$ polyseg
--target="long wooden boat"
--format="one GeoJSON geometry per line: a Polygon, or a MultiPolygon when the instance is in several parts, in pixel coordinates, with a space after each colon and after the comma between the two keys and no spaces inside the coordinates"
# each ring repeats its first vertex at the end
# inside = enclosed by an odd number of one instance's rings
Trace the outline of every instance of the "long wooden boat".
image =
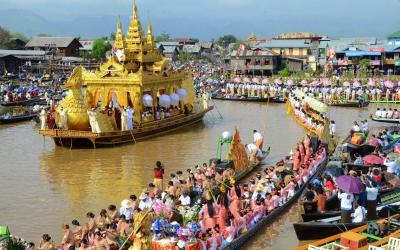
{"type": "Polygon", "coordinates": [[[286,102],[285,98],[281,97],[270,97],[266,98],[252,97],[241,97],[235,96],[228,98],[230,97],[217,96],[213,96],[212,99],[218,100],[231,101],[250,102],[265,103],[269,102],[270,103],[284,103],[286,102]]]}
{"type": "Polygon", "coordinates": [[[4,101],[2,102],[1,103],[2,106],[32,106],[37,104],[42,105],[46,104],[46,100],[42,99],[38,97],[33,97],[33,98],[21,101],[5,102],[4,101]]]}
{"type": "Polygon", "coordinates": [[[14,116],[8,116],[2,115],[4,116],[0,116],[0,124],[7,124],[20,122],[27,121],[34,119],[36,116],[37,118],[37,114],[31,113],[27,114],[26,114],[14,116]]]}
{"type": "Polygon", "coordinates": [[[400,234],[400,225],[399,221],[400,217],[400,214],[398,214],[377,221],[371,224],[373,230],[369,230],[370,225],[363,225],[359,227],[349,230],[346,232],[341,232],[335,235],[331,236],[294,248],[294,250],[322,249],[350,249],[340,245],[342,237],[349,232],[353,235],[357,234],[361,236],[366,237],[368,244],[356,249],[365,250],[370,249],[369,246],[382,246],[388,243],[390,237],[394,237],[399,238],[400,234]],[[381,225],[387,225],[388,231],[386,232],[380,232],[381,225]]]}
{"type": "Polygon", "coordinates": [[[39,134],[50,137],[53,139],[56,145],[72,148],[74,146],[84,147],[93,146],[94,149],[98,146],[112,146],[121,144],[137,142],[158,135],[187,126],[188,126],[201,121],[205,114],[213,109],[211,105],[209,108],[197,113],[187,115],[181,114],[177,116],[151,122],[145,123],[141,126],[128,131],[103,132],[99,133],[95,133],[88,131],[65,130],[55,129],[39,130],[39,134]]]}
{"type": "Polygon", "coordinates": [[[383,118],[379,118],[371,116],[371,120],[375,121],[376,122],[388,123],[392,123],[399,124],[400,123],[400,119],[383,118]]]}
{"type": "MultiPolygon", "coordinates": [[[[327,211],[323,212],[309,213],[305,213],[301,215],[304,223],[305,222],[315,221],[319,220],[333,217],[338,216],[340,215],[340,211],[338,211],[340,207],[340,200],[338,199],[336,194],[335,194],[328,197],[326,203],[326,207],[327,211]]],[[[399,187],[395,187],[393,188],[383,189],[379,191],[379,194],[381,198],[381,201],[385,204],[395,201],[400,200],[400,196],[398,196],[400,189],[399,187]]]]}
{"type": "Polygon", "coordinates": [[[355,108],[359,108],[368,107],[369,103],[368,101],[348,101],[344,102],[339,102],[327,103],[328,106],[345,107],[355,108]]]}
{"type": "Polygon", "coordinates": [[[346,151],[346,152],[350,153],[350,155],[354,156],[356,153],[362,156],[365,156],[370,154],[375,151],[375,146],[367,144],[362,144],[358,145],[350,143],[351,142],[347,142],[343,144],[346,151]]]}
{"type": "Polygon", "coordinates": [[[316,170],[314,174],[299,188],[293,197],[280,207],[274,210],[269,214],[262,219],[245,233],[241,235],[223,248],[224,249],[232,250],[233,249],[238,249],[261,229],[274,220],[278,216],[284,212],[299,198],[303,191],[306,186],[316,177],[322,174],[327,161],[327,157],[325,157],[317,167],[316,165],[316,170]]]}
{"type": "MultiPolygon", "coordinates": [[[[325,238],[339,233],[359,227],[366,224],[368,222],[352,223],[340,223],[341,215],[333,217],[327,218],[316,221],[294,223],[293,226],[296,233],[297,238],[301,241],[310,240],[316,240],[325,238]]],[[[389,204],[382,204],[377,207],[378,217],[381,218],[387,217],[387,206],[396,206],[396,209],[392,209],[391,215],[400,213],[397,211],[399,203],[397,200],[396,202],[389,204]]]]}

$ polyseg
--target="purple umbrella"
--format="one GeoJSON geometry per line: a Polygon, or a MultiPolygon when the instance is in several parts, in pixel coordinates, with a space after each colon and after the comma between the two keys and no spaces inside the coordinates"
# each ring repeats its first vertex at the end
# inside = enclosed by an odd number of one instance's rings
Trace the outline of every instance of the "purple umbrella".
{"type": "Polygon", "coordinates": [[[363,191],[364,187],[363,183],[361,181],[358,177],[355,177],[347,175],[343,175],[336,178],[336,182],[339,188],[343,190],[344,192],[349,193],[359,193],[363,191]]]}

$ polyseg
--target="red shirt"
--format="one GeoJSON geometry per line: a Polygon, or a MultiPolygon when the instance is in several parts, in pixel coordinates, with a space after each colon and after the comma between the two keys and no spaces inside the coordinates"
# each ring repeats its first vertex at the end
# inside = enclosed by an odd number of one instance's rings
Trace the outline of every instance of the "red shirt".
{"type": "Polygon", "coordinates": [[[160,168],[154,168],[154,178],[161,179],[163,179],[164,169],[160,168]]]}

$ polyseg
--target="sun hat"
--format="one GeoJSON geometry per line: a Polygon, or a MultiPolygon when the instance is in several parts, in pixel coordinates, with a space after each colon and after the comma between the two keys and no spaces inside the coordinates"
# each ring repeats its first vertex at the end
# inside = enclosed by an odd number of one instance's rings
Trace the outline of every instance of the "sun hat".
{"type": "Polygon", "coordinates": [[[130,208],[131,206],[131,201],[127,199],[125,199],[121,201],[121,207],[124,208],[130,208]]]}

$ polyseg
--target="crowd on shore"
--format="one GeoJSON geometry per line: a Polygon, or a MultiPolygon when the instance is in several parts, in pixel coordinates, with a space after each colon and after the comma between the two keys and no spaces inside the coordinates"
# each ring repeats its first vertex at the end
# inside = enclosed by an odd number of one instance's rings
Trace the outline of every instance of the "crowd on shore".
{"type": "MultiPolygon", "coordinates": [[[[154,249],[176,246],[180,249],[219,249],[233,241],[237,237],[245,233],[266,216],[287,202],[296,192],[314,174],[318,166],[326,159],[326,150],[322,144],[312,145],[310,138],[307,137],[296,145],[295,152],[274,165],[256,173],[255,177],[246,182],[238,182],[235,178],[235,171],[230,168],[222,168],[214,161],[186,170],[186,175],[181,171],[170,174],[169,179],[163,177],[165,169],[162,163],[158,161],[154,169],[154,180],[138,197],[133,194],[127,199],[123,200],[119,209],[114,205],[109,205],[107,209],[101,209],[100,213],[96,215],[91,211],[86,214],[87,219],[83,224],[75,219],[71,223],[62,225],[63,239],[57,245],[48,234],[44,234],[37,249],[118,249],[128,239],[132,239],[132,229],[135,222],[135,214],[146,209],[150,209],[152,245],[154,249]]],[[[31,249],[36,249],[32,244],[31,249]]]]}
{"type": "MultiPolygon", "coordinates": [[[[287,93],[295,89],[301,89],[303,92],[311,94],[316,98],[322,100],[326,103],[333,103],[363,100],[370,101],[400,101],[400,84],[392,82],[388,80],[381,80],[380,82],[370,79],[363,84],[358,79],[354,79],[353,85],[348,81],[338,84],[334,83],[331,79],[326,78],[322,79],[317,78],[309,83],[305,80],[297,82],[291,79],[284,81],[280,77],[271,82],[267,78],[261,81],[257,78],[249,79],[244,82],[236,78],[232,81],[224,81],[220,82],[216,81],[219,85],[219,89],[218,94],[227,97],[257,97],[262,98],[280,96],[286,96],[287,93]]],[[[210,80],[210,83],[205,82],[201,84],[201,87],[206,87],[214,82],[210,80]]]]}

